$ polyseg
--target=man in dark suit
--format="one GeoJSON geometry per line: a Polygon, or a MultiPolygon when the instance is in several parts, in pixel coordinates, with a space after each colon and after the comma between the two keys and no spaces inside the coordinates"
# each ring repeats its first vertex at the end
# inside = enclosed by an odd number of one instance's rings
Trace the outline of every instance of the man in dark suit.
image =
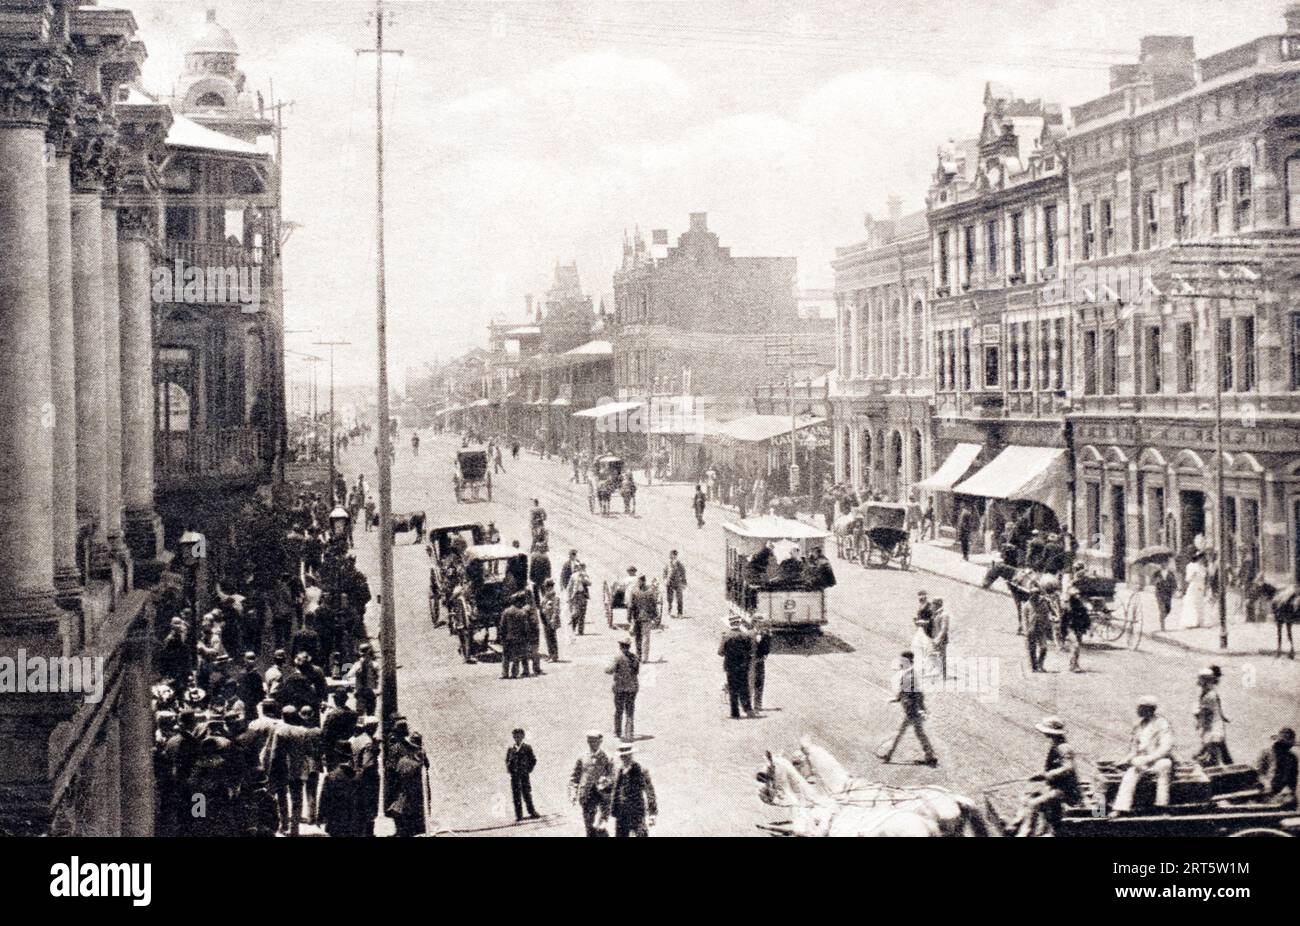
{"type": "Polygon", "coordinates": [[[513,678],[518,677],[521,664],[525,678],[530,675],[530,664],[526,658],[526,616],[522,608],[527,599],[527,592],[516,592],[509,605],[501,612],[499,634],[502,650],[502,678],[513,678]]]}
{"type": "Polygon", "coordinates": [[[741,618],[733,617],[730,622],[730,629],[720,643],[718,655],[722,657],[732,719],[740,719],[739,709],[743,707],[747,715],[753,716],[749,682],[750,666],[753,653],[753,640],[743,632],[741,618]]]}
{"type": "Polygon", "coordinates": [[[644,837],[649,836],[648,827],[654,826],[657,813],[656,795],[649,774],[633,759],[634,747],[631,743],[622,743],[618,750],[620,765],[615,774],[611,794],[611,814],[615,822],[615,837],[622,838],[631,836],[644,837]]]}
{"type": "Polygon", "coordinates": [[[236,687],[239,698],[245,709],[245,717],[250,719],[255,716],[257,707],[266,695],[264,681],[256,666],[256,654],[250,651],[243,654],[243,664],[236,678],[236,687]]]}
{"type": "Polygon", "coordinates": [[[628,615],[631,633],[634,639],[637,657],[642,662],[649,661],[652,631],[659,621],[659,601],[657,589],[649,587],[646,575],[640,575],[636,587],[629,592],[628,615]]]}
{"type": "Polygon", "coordinates": [[[535,819],[539,816],[533,805],[530,776],[536,764],[535,755],[530,745],[525,742],[525,731],[521,728],[517,728],[512,731],[513,743],[507,750],[505,762],[510,779],[513,803],[517,822],[523,820],[523,808],[527,808],[529,818],[535,819]]]}
{"type": "Polygon", "coordinates": [[[1161,631],[1166,630],[1166,620],[1171,611],[1173,599],[1178,589],[1178,581],[1166,560],[1156,570],[1153,576],[1153,583],[1161,631]]]}
{"type": "Polygon", "coordinates": [[[355,735],[358,719],[357,712],[347,706],[347,692],[339,688],[332,693],[332,704],[323,717],[321,738],[325,748],[331,750],[340,740],[349,740],[355,735]]]}

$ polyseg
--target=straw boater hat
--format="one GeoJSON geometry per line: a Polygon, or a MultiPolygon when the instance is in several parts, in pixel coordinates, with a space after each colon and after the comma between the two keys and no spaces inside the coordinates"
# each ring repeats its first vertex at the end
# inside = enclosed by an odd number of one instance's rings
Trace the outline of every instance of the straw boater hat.
{"type": "Polygon", "coordinates": [[[1046,735],[1051,735],[1064,736],[1066,732],[1065,723],[1060,717],[1054,715],[1046,717],[1035,726],[1038,731],[1046,735]]]}
{"type": "Polygon", "coordinates": [[[1140,707],[1148,707],[1154,709],[1158,707],[1157,699],[1153,696],[1147,695],[1138,699],[1137,706],[1140,707]]]}
{"type": "Polygon", "coordinates": [[[617,751],[620,756],[633,754],[635,750],[633,743],[621,743],[619,746],[617,751]]]}
{"type": "Polygon", "coordinates": [[[598,740],[603,739],[603,733],[596,729],[589,729],[586,734],[586,740],[596,739],[598,740]]]}

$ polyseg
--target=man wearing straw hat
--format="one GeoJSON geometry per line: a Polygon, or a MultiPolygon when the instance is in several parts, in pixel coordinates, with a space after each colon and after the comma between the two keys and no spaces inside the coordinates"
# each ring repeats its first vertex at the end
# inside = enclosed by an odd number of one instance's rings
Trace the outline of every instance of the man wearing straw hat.
{"type": "Polygon", "coordinates": [[[611,790],[611,815],[615,822],[615,838],[648,837],[648,827],[654,827],[657,811],[656,795],[649,774],[633,757],[635,747],[630,743],[623,743],[618,747],[619,764],[611,790]]]}
{"type": "Polygon", "coordinates": [[[1012,823],[1019,826],[1016,835],[1036,835],[1055,832],[1060,821],[1063,805],[1081,805],[1082,799],[1073,749],[1067,741],[1065,722],[1058,716],[1047,716],[1034,727],[1050,741],[1042,773],[1033,776],[1030,780],[1043,783],[1045,787],[1041,792],[1027,800],[1021,817],[1012,823]]]}

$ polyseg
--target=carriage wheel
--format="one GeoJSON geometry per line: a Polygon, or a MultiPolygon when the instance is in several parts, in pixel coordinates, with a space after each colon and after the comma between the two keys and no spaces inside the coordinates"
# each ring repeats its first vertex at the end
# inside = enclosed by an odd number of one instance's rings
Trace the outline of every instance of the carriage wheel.
{"type": "Polygon", "coordinates": [[[1103,623],[1103,631],[1105,642],[1114,643],[1120,640],[1125,634],[1128,628],[1126,616],[1122,620],[1112,611],[1106,608],[1103,623]]]}
{"type": "Polygon", "coordinates": [[[1283,830],[1269,827],[1253,827],[1229,833],[1229,838],[1252,837],[1275,837],[1294,838],[1294,834],[1283,830]]]}
{"type": "Polygon", "coordinates": [[[1143,596],[1139,593],[1133,593],[1125,604],[1125,617],[1128,635],[1127,644],[1130,648],[1136,650],[1140,643],[1143,632],[1143,596]]]}

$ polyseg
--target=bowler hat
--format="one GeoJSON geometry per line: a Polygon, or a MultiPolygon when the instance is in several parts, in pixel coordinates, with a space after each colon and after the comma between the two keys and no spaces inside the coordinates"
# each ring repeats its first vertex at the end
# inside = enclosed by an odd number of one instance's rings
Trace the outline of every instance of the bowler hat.
{"type": "Polygon", "coordinates": [[[1055,715],[1046,717],[1035,726],[1037,730],[1047,735],[1059,735],[1064,736],[1066,731],[1065,724],[1061,718],[1055,715]]]}

